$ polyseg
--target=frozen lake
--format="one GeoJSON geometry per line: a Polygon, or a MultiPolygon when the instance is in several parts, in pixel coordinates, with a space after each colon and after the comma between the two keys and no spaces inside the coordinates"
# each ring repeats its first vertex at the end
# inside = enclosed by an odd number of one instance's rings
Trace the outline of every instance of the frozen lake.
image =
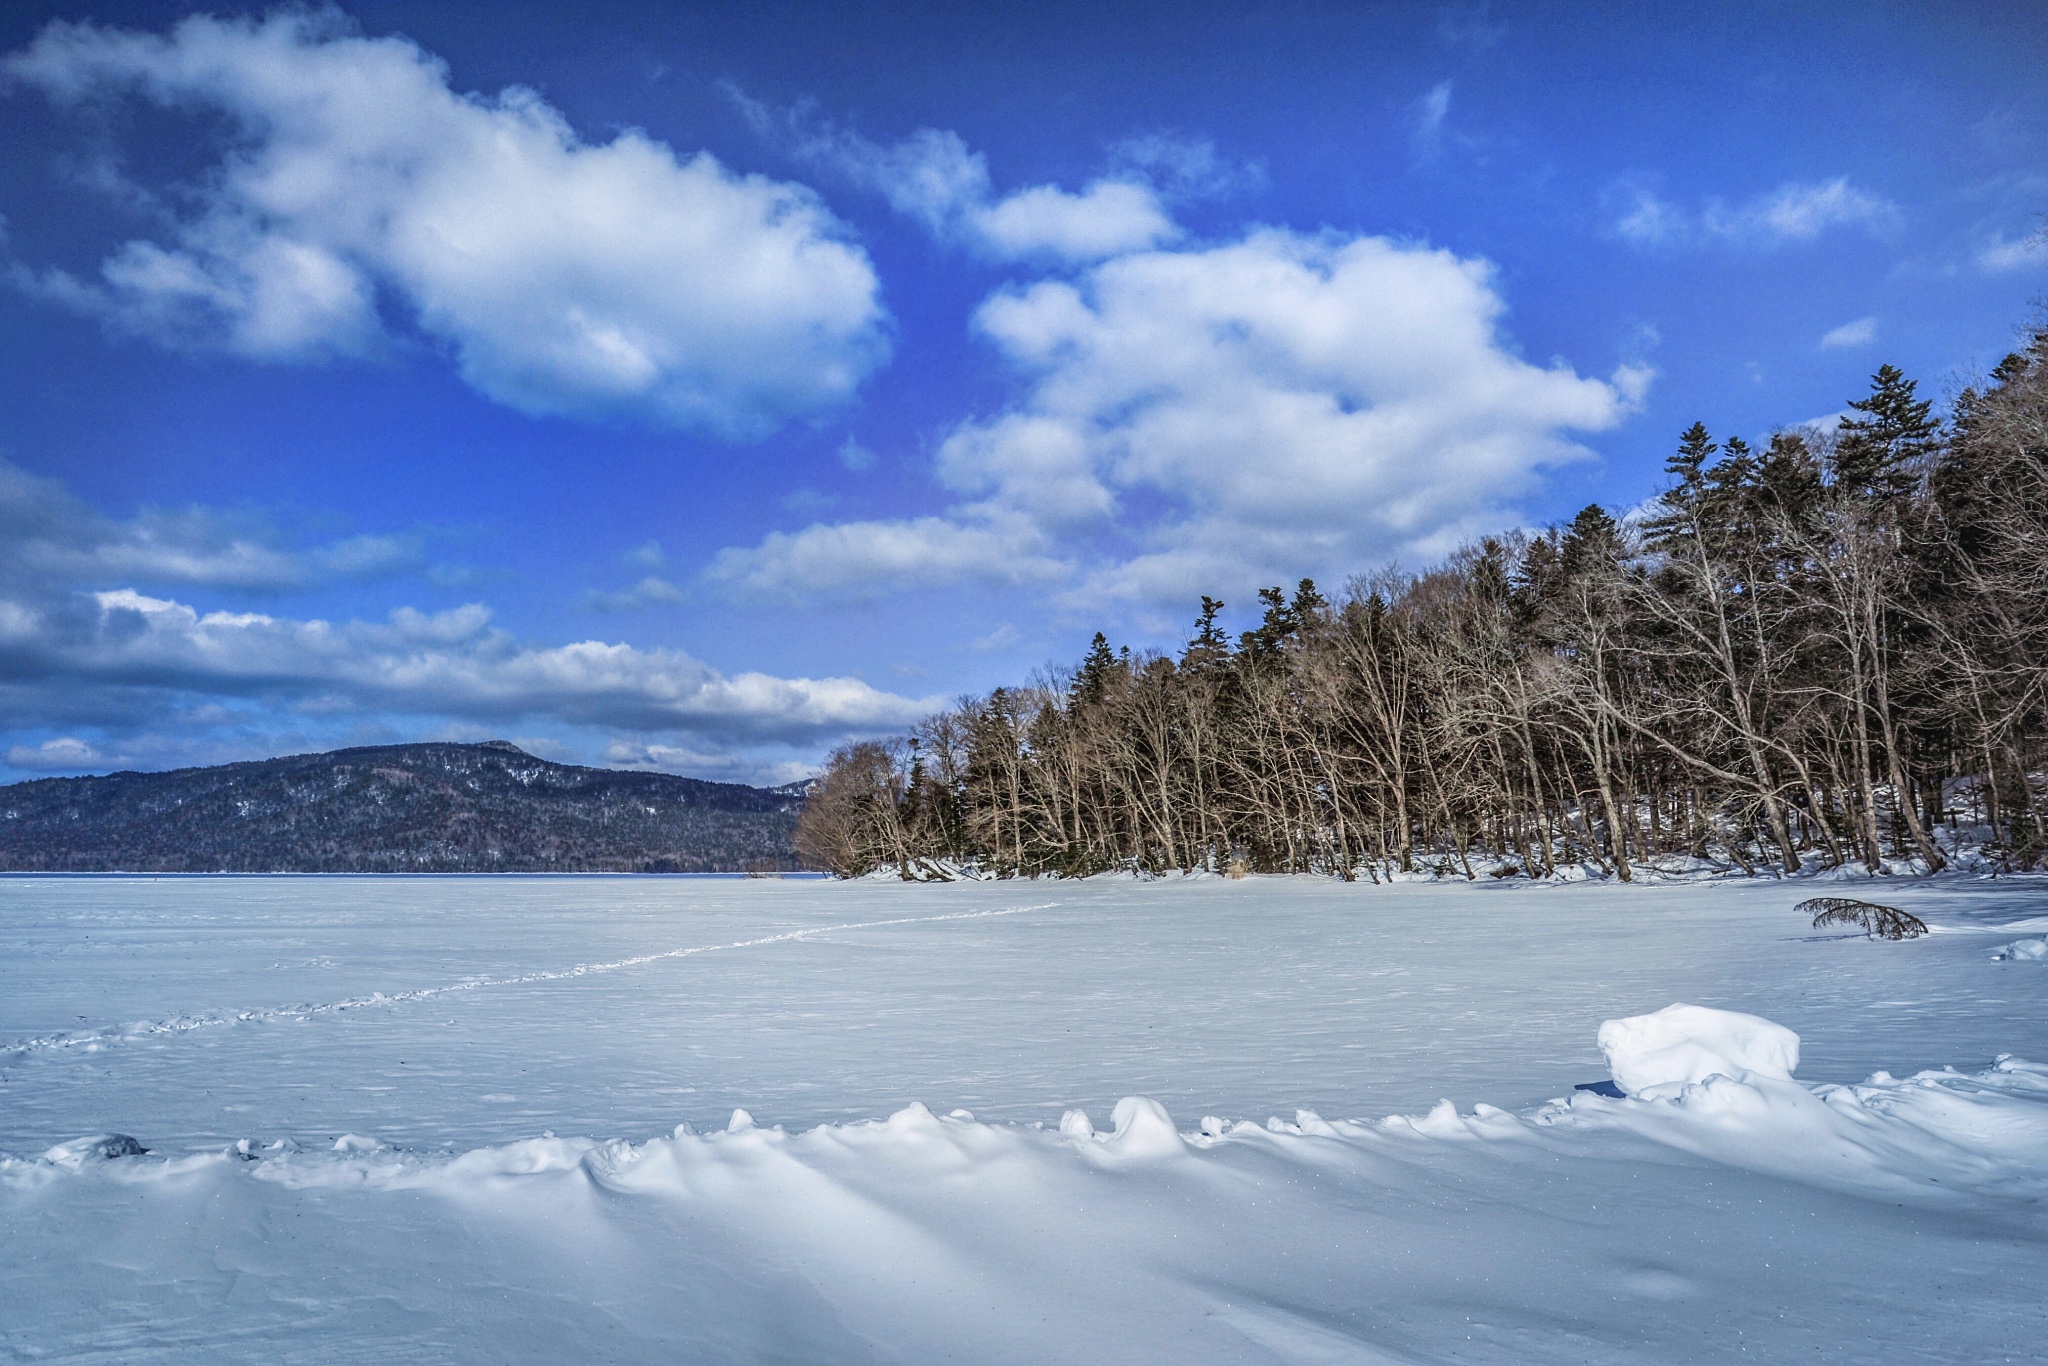
{"type": "Polygon", "coordinates": [[[2031,1073],[2000,1072],[1966,1123],[1940,1086],[1939,1148],[1878,1146],[1881,1168],[1787,1169],[1772,1147],[1831,1142],[1813,1115],[1773,1130],[1638,1101],[1583,1103],[1560,1128],[1541,1107],[1608,1073],[1594,1036],[1601,1022],[1685,1001],[1763,1016],[1799,1033],[1807,1084],[2048,1056],[2048,962],[1993,962],[1998,945],[2048,927],[2048,886],[2023,879],[1881,886],[1937,932],[1903,944],[1812,930],[1790,910],[1815,884],[1395,886],[1299,879],[921,885],[669,878],[12,878],[0,880],[0,1195],[8,1240],[0,1256],[0,1343],[21,1359],[596,1359],[890,1359],[958,1348],[1015,1360],[1080,1359],[1116,1324],[1150,1324],[1132,1360],[1664,1360],[1739,1354],[1735,1337],[1805,1359],[1975,1359],[2048,1340],[2038,1304],[2042,1187],[1995,1165],[2048,1159],[2031,1073]],[[1151,1097],[1191,1136],[1201,1117],[1253,1122],[1218,1139],[1146,1148],[1142,1114],[1124,1143],[1056,1134],[1063,1111],[1079,1107],[1104,1129],[1122,1096],[1151,1097]],[[1872,1303],[1930,1257],[1951,1268],[1950,1299],[1977,1327],[1921,1325],[1894,1305],[1882,1340],[1865,1341],[1872,1303]],[[1441,1099],[1508,1110],[1485,1134],[1301,1120],[1422,1115],[1441,1099]],[[151,1156],[69,1166],[37,1156],[61,1141],[108,1131],[135,1135],[151,1156]],[[1785,1325],[1783,1266],[1809,1256],[1834,1309],[1785,1325]],[[1631,1188],[1646,1222],[1588,1231],[1593,1205],[1631,1188]],[[735,1109],[788,1132],[667,1140],[678,1123],[723,1130],[735,1109]],[[1866,1260],[1877,1238],[1891,1267],[1847,1291],[1822,1259],[1866,1260]],[[427,1288],[421,1267],[456,1252],[474,1262],[475,1281],[427,1288]],[[993,1350],[1042,1309],[1051,1325],[1035,1349],[993,1350]],[[1010,1238],[1091,1243],[1066,1259],[1012,1248],[1010,1238]],[[581,1271],[548,1270],[568,1236],[581,1271]],[[1257,1248],[1298,1247],[1293,1274],[1257,1248]],[[1482,1333],[1444,1336],[1481,1308],[1482,1333]],[[222,1156],[238,1139],[262,1161],[222,1156]]]}
{"type": "MultiPolygon", "coordinates": [[[[0,1150],[27,1153],[94,1127],[121,1130],[175,1151],[251,1136],[369,1134],[398,1145],[465,1148],[555,1132],[626,1137],[725,1119],[737,1106],[790,1128],[886,1115],[911,1100],[998,1120],[1057,1120],[1062,1110],[1146,1094],[1179,1115],[1258,1119],[1303,1108],[1349,1117],[1422,1110],[1441,1097],[1519,1108],[1607,1075],[1593,1037],[1600,1021],[1688,999],[1778,1019],[1804,1037],[1808,1077],[1853,1081],[1873,1070],[1980,1065],[2000,1051],[2048,1057],[2048,1000],[2038,976],[1987,966],[1988,939],[1959,932],[1900,945],[1811,930],[1789,909],[1812,885],[1396,887],[1295,880],[916,885],[693,878],[344,878],[5,879],[0,889],[0,1044],[60,1043],[11,1053],[0,1092],[0,1150]]],[[[2048,888],[1973,881],[1884,892],[1942,926],[1973,929],[2048,913],[2048,888]]]]}

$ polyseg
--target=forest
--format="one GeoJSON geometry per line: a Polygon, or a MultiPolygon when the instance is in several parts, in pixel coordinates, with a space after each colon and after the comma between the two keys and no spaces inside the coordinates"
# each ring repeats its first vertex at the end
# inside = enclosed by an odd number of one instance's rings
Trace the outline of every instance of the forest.
{"type": "Polygon", "coordinates": [[[2048,327],[1938,416],[1910,379],[1886,365],[1833,431],[1789,427],[1757,446],[1696,424],[1680,436],[1661,496],[1621,520],[1595,505],[1543,533],[1488,537],[1424,571],[1362,574],[1332,598],[1310,581],[1260,591],[1263,620],[1232,642],[1216,624],[1225,604],[1207,597],[1179,654],[1117,650],[1099,633],[1084,661],[952,706],[897,739],[847,745],[813,785],[796,833],[803,858],[847,877],[892,868],[904,876],[1086,874],[1113,869],[1308,872],[1377,880],[1398,872],[1543,877],[1576,863],[1625,881],[1659,857],[1689,854],[1754,873],[1847,865],[1940,871],[1963,845],[2014,869],[2048,862],[2048,327]]]}

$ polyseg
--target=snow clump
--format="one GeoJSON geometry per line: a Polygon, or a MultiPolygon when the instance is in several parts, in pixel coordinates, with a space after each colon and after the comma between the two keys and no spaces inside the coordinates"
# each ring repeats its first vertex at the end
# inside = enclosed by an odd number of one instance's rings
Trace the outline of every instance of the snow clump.
{"type": "Polygon", "coordinates": [[[2048,936],[2018,940],[2003,946],[1992,955],[1995,961],[2048,960],[2048,936]]]}
{"type": "Polygon", "coordinates": [[[1756,1078],[1790,1082],[1799,1062],[1800,1037],[1789,1029],[1758,1016],[1686,1004],[1674,1004],[1652,1014],[1607,1021],[1598,1030],[1597,1043],[1606,1058],[1615,1083],[1631,1098],[1671,1098],[1685,1087],[1718,1075],[1741,1081],[1756,1078]]]}
{"type": "Polygon", "coordinates": [[[129,1135],[114,1133],[102,1133],[74,1139],[51,1147],[43,1155],[43,1161],[76,1172],[89,1162],[144,1155],[151,1151],[129,1135]]]}

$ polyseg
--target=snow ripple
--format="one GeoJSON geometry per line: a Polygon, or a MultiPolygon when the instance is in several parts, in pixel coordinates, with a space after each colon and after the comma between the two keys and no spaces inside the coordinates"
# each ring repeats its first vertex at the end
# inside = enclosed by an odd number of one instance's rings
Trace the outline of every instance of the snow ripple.
{"type": "Polygon", "coordinates": [[[611,973],[666,960],[809,939],[831,933],[899,925],[995,918],[1058,907],[1057,901],[1016,907],[833,924],[718,944],[683,947],[603,962],[504,976],[483,976],[443,985],[391,993],[376,992],[333,1002],[181,1015],[113,1028],[60,1033],[29,1038],[7,1045],[4,1051],[16,1055],[65,1050],[95,1051],[108,1044],[245,1023],[300,1020],[365,1008],[398,1005],[500,987],[550,982],[611,973]]]}

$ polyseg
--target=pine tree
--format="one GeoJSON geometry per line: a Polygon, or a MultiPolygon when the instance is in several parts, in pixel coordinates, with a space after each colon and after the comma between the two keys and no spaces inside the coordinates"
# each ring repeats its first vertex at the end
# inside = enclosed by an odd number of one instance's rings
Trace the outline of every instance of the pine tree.
{"type": "Polygon", "coordinates": [[[1299,582],[1294,596],[1289,606],[1289,614],[1295,632],[1311,624],[1327,609],[1328,603],[1311,578],[1304,577],[1299,582]]]}
{"type": "Polygon", "coordinates": [[[1577,577],[1613,563],[1619,548],[1619,528],[1614,519],[1596,504],[1590,504],[1577,513],[1566,529],[1560,547],[1564,571],[1568,576],[1577,577]]]}
{"type": "Polygon", "coordinates": [[[1871,395],[1848,405],[1862,416],[1845,418],[1838,429],[1833,471],[1837,488],[1856,497],[1894,498],[1911,491],[1918,481],[1916,462],[1933,449],[1940,425],[1931,417],[1932,401],[1915,399],[1916,384],[1888,363],[1873,376],[1871,395]]]}
{"type": "Polygon", "coordinates": [[[1240,639],[1240,655],[1247,663],[1260,664],[1275,654],[1294,632],[1297,624],[1281,586],[1258,589],[1259,600],[1266,609],[1260,626],[1244,633],[1240,639]]]}
{"type": "Polygon", "coordinates": [[[1074,705],[1083,709],[1095,706],[1102,702],[1108,694],[1112,678],[1118,667],[1118,661],[1103,633],[1098,631],[1093,638],[1089,652],[1071,685],[1070,696],[1074,705]]]}
{"type": "Polygon", "coordinates": [[[1665,470],[1675,481],[1659,498],[1660,512],[1645,523],[1645,541],[1652,549],[1661,549],[1671,542],[1689,537],[1695,533],[1700,504],[1707,484],[1706,460],[1721,448],[1711,437],[1703,423],[1696,422],[1681,435],[1679,448],[1666,460],[1665,470]]]}
{"type": "Polygon", "coordinates": [[[1182,655],[1182,667],[1199,670],[1215,666],[1229,657],[1229,641],[1217,623],[1216,618],[1226,603],[1205,594],[1201,598],[1201,606],[1194,633],[1182,655]]]}
{"type": "Polygon", "coordinates": [[[1701,483],[1706,460],[1721,448],[1711,438],[1704,424],[1697,421],[1681,435],[1679,449],[1666,461],[1666,471],[1678,480],[1680,489],[1696,489],[1701,483]]]}

